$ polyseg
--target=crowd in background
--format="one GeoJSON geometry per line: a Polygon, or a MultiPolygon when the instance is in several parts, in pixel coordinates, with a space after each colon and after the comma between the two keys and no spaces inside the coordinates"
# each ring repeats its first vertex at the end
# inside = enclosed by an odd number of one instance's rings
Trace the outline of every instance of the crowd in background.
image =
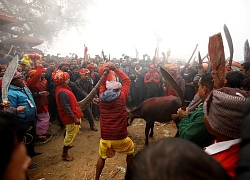
{"type": "MultiPolygon", "coordinates": [[[[210,144],[212,140],[225,141],[239,139],[239,130],[235,133],[233,128],[222,128],[218,123],[211,120],[212,115],[216,114],[211,112],[217,110],[210,107],[220,107],[222,102],[224,108],[226,102],[221,101],[217,104],[210,106],[211,102],[205,101],[210,98],[211,100],[218,95],[218,99],[224,96],[220,96],[221,92],[226,93],[225,98],[232,94],[232,89],[223,89],[215,92],[210,84],[213,84],[209,63],[204,63],[200,64],[196,63],[179,65],[171,63],[161,62],[156,63],[149,60],[143,60],[137,61],[128,57],[110,60],[101,58],[97,56],[93,59],[73,57],[40,56],[39,60],[35,60],[30,64],[20,61],[9,88],[8,95],[11,107],[17,107],[17,113],[21,121],[26,128],[27,132],[35,138],[26,143],[29,156],[31,157],[41,154],[34,151],[35,142],[45,142],[52,137],[48,132],[49,122],[57,119],[59,126],[64,127],[59,115],[55,94],[56,83],[53,74],[57,69],[67,73],[70,81],[68,85],[73,93],[77,101],[84,99],[92,90],[100,79],[100,68],[109,61],[116,66],[112,69],[118,69],[128,76],[131,82],[126,104],[131,110],[137,107],[146,99],[163,96],[177,96],[172,88],[163,78],[160,71],[160,67],[164,67],[171,75],[179,86],[183,95],[188,110],[178,110],[177,115],[173,117],[177,125],[179,131],[178,136],[191,141],[204,148],[210,144]],[[202,124],[203,132],[208,136],[210,142],[204,145],[204,138],[201,143],[197,141],[197,136],[193,140],[191,136],[187,135],[188,131],[184,119],[189,124],[199,116],[200,118],[199,124],[202,124]],[[202,104],[196,109],[190,107],[195,99],[196,95],[199,95],[197,102],[202,104]],[[207,118],[208,124],[212,125],[212,130],[207,130],[203,120],[204,112],[207,118]],[[20,103],[18,97],[28,97],[28,100],[20,103]],[[25,110],[26,114],[20,113],[25,110]],[[212,132],[213,138],[209,137],[212,132]],[[221,128],[223,132],[217,130],[221,128]],[[31,125],[35,128],[30,129],[31,125]],[[203,111],[203,102],[205,105],[203,111]],[[36,109],[33,108],[35,103],[36,109]]],[[[244,98],[249,96],[243,92],[250,91],[250,62],[246,62],[228,70],[226,74],[226,81],[225,86],[231,88],[238,88],[236,93],[241,94],[244,98]]],[[[98,131],[95,125],[100,117],[100,113],[97,101],[92,101],[82,112],[92,131],[98,131]]],[[[223,166],[231,177],[235,178],[235,164],[229,169],[222,163],[223,166]]],[[[2,79],[9,62],[5,59],[7,63],[1,64],[0,75],[2,79]]],[[[236,140],[233,145],[238,145],[233,148],[237,153],[237,160],[240,141],[236,140]]],[[[30,170],[37,166],[34,162],[29,165],[30,170]]],[[[116,80],[122,82],[119,76],[115,76],[116,80]]],[[[95,98],[99,99],[99,93],[95,93],[95,98]]],[[[233,124],[233,126],[240,126],[239,122],[233,124]]],[[[236,114],[233,114],[227,118],[232,118],[236,114]]],[[[239,107],[242,108],[244,104],[240,103],[239,107]]],[[[215,152],[210,151],[211,156],[215,152]]],[[[197,135],[198,131],[192,132],[197,135]]],[[[233,107],[230,111],[234,112],[233,107]]],[[[209,151],[209,146],[206,150],[209,151]]],[[[224,99],[229,101],[231,99],[224,99]]],[[[66,160],[71,161],[71,159],[66,160]]]]}

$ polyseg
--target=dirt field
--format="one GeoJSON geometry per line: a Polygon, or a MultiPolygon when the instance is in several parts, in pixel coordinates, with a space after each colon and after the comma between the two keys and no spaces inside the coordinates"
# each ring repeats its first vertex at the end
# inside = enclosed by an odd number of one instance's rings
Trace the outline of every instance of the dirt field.
{"type": "MultiPolygon", "coordinates": [[[[90,180],[94,179],[95,175],[95,168],[98,157],[98,149],[99,145],[100,135],[99,121],[95,121],[95,126],[99,129],[96,133],[90,130],[88,122],[86,120],[82,123],[82,127],[79,133],[73,143],[75,147],[69,150],[70,156],[71,155],[75,158],[74,161],[70,162],[63,161],[61,157],[63,144],[63,135],[64,131],[59,128],[54,121],[50,127],[49,132],[55,135],[50,141],[44,144],[37,144],[35,150],[43,153],[42,155],[34,157],[31,161],[38,163],[38,167],[36,169],[27,171],[31,180],[65,180],[63,179],[72,180],[90,180]]],[[[116,154],[116,156],[110,159],[106,159],[106,164],[104,168],[100,179],[107,180],[113,179],[116,180],[121,179],[125,174],[123,171],[119,170],[122,167],[126,168],[125,155],[123,154],[116,154]]],[[[135,119],[132,125],[128,127],[129,135],[135,144],[135,153],[142,149],[144,147],[145,137],[144,133],[145,125],[145,121],[142,119],[135,119]]],[[[176,125],[172,122],[163,124],[155,122],[154,138],[149,138],[149,142],[155,141],[162,138],[167,137],[173,137],[176,132],[176,125]]]]}

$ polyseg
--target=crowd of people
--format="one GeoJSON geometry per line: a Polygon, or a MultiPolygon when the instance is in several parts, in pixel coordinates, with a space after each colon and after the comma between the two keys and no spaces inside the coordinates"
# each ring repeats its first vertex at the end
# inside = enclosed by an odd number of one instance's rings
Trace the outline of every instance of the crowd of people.
{"type": "MultiPolygon", "coordinates": [[[[99,157],[96,168],[96,180],[100,177],[106,159],[114,156],[116,152],[126,154],[126,160],[128,168],[125,179],[149,179],[165,179],[160,177],[179,179],[186,175],[192,177],[210,179],[221,177],[218,179],[236,178],[236,172],[241,172],[244,165],[236,171],[238,162],[241,143],[240,134],[242,129],[243,111],[247,99],[250,95],[250,62],[243,63],[237,71],[229,71],[226,75],[225,86],[220,89],[214,89],[213,77],[207,68],[208,64],[186,64],[181,68],[174,64],[169,63],[165,64],[142,60],[138,62],[132,61],[128,58],[117,60],[107,60],[97,57],[93,59],[81,59],[76,56],[71,58],[48,57],[40,56],[30,64],[21,60],[10,83],[8,91],[8,102],[1,102],[1,113],[10,115],[5,115],[0,119],[1,129],[0,134],[5,133],[5,126],[9,126],[6,119],[15,119],[19,124],[10,129],[12,143],[8,148],[8,158],[3,161],[0,177],[6,177],[11,164],[10,157],[16,152],[16,148],[24,148],[19,142],[24,141],[28,156],[23,157],[24,170],[37,168],[37,164],[29,159],[42,153],[35,151],[35,143],[45,143],[53,136],[48,131],[50,122],[57,120],[60,127],[65,129],[62,153],[62,160],[71,161],[75,160],[67,151],[73,147],[72,143],[79,129],[80,124],[85,118],[88,122],[91,130],[97,132],[96,123],[100,123],[101,133],[101,138],[99,146],[99,157]],[[183,95],[187,109],[180,108],[172,117],[178,128],[175,140],[163,140],[147,147],[134,156],[134,143],[128,136],[127,126],[129,121],[127,106],[131,109],[138,107],[143,101],[149,98],[164,96],[177,96],[174,90],[163,78],[160,72],[160,67],[164,67],[168,71],[179,86],[183,95]],[[77,103],[89,95],[104,73],[109,73],[92,98],[92,102],[83,109],[77,103]],[[199,168],[197,174],[187,170],[187,166],[191,166],[198,162],[210,164],[213,168],[209,170],[210,177],[206,176],[207,168],[199,168]],[[158,158],[163,147],[165,148],[160,154],[165,157],[170,158],[156,167],[153,153],[158,158]],[[179,160],[174,163],[177,168],[181,168],[182,172],[175,170],[171,160],[174,156],[179,160]],[[181,148],[185,153],[179,152],[173,156],[173,150],[181,148]],[[182,162],[182,158],[190,162],[185,166],[179,166],[182,162]],[[189,153],[200,154],[200,159],[189,153]],[[146,168],[154,168],[153,173],[146,168]],[[189,147],[192,149],[185,149],[184,145],[189,147]],[[181,177],[178,173],[184,173],[181,177]],[[186,140],[176,140],[181,138],[186,140]],[[164,168],[170,169],[168,172],[164,168]]],[[[1,65],[0,78],[4,76],[7,65],[1,65]]],[[[1,148],[1,154],[5,154],[5,148],[1,148]]],[[[202,166],[195,164],[197,168],[202,166]]]]}

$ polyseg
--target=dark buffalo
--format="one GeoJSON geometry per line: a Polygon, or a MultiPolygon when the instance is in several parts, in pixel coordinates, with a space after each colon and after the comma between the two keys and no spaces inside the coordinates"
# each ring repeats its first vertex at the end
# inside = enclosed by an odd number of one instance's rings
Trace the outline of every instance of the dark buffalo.
{"type": "Polygon", "coordinates": [[[148,143],[148,136],[153,137],[154,132],[153,134],[154,123],[155,121],[160,122],[168,122],[172,120],[171,115],[172,114],[176,114],[177,110],[181,107],[181,104],[179,98],[174,96],[166,96],[162,97],[152,98],[146,100],[143,102],[135,109],[130,112],[132,117],[131,118],[131,122],[132,122],[134,118],[143,118],[146,122],[145,134],[146,138],[145,141],[145,145],[149,144],[148,143]],[[150,130],[150,135],[149,133],[150,130]]]}

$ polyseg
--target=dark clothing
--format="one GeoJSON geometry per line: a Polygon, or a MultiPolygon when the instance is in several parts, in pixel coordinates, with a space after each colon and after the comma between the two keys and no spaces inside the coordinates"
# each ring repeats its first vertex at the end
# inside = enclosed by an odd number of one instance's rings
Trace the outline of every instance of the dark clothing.
{"type": "Polygon", "coordinates": [[[144,81],[147,91],[147,93],[146,98],[159,97],[159,89],[160,77],[158,73],[156,72],[148,72],[144,77],[144,81]]]}
{"type": "Polygon", "coordinates": [[[88,94],[84,91],[81,90],[75,83],[70,81],[68,85],[71,89],[77,100],[78,101],[80,101],[84,99],[88,94]]]}
{"type": "Polygon", "coordinates": [[[75,82],[77,81],[75,80],[81,79],[81,78],[80,74],[72,74],[72,76],[70,76],[70,81],[75,82]]]}
{"type": "Polygon", "coordinates": [[[53,91],[54,93],[55,88],[55,84],[52,78],[52,74],[54,70],[55,69],[47,68],[46,71],[45,79],[47,80],[47,88],[51,95],[52,93],[53,91]]]}
{"type": "Polygon", "coordinates": [[[79,79],[75,82],[78,87],[83,91],[87,93],[90,93],[93,88],[93,85],[90,78],[84,80],[83,79],[79,79]]]}
{"type": "Polygon", "coordinates": [[[194,78],[196,74],[185,74],[184,71],[180,71],[182,72],[180,74],[185,81],[186,88],[184,98],[187,101],[192,101],[192,99],[193,99],[196,92],[195,87],[194,85],[190,84],[191,83],[192,83],[194,78]]]}
{"type": "Polygon", "coordinates": [[[59,123],[60,121],[59,114],[58,114],[56,102],[55,97],[55,84],[52,78],[52,73],[54,69],[48,68],[47,67],[46,72],[45,78],[47,81],[47,89],[49,93],[48,99],[49,103],[49,112],[51,117],[54,118],[55,118],[57,115],[59,119],[59,123]]]}
{"type": "MultiPolygon", "coordinates": [[[[85,80],[81,79],[78,79],[76,82],[76,84],[83,93],[86,94],[90,93],[93,88],[92,80],[89,78],[85,80]]],[[[88,104],[86,108],[83,110],[81,111],[84,113],[84,117],[88,120],[90,127],[94,126],[93,115],[90,109],[90,105],[88,104]]],[[[97,98],[97,95],[96,96],[97,98]]]]}
{"type": "Polygon", "coordinates": [[[123,66],[119,69],[121,70],[127,75],[129,76],[130,74],[130,70],[129,66],[123,66]]]}
{"type": "MultiPolygon", "coordinates": [[[[71,82],[69,82],[69,86],[71,89],[77,100],[78,101],[80,101],[84,99],[88,94],[84,91],[81,90],[75,83],[71,82]]],[[[87,105],[87,107],[81,111],[83,112],[85,118],[88,120],[90,127],[94,126],[93,116],[90,109],[90,105],[87,105]]]]}
{"type": "Polygon", "coordinates": [[[99,80],[100,78],[99,74],[96,72],[94,72],[93,76],[91,71],[91,78],[93,82],[93,86],[95,86],[99,80]]]}
{"type": "MultiPolygon", "coordinates": [[[[91,104],[90,105],[91,108],[89,109],[92,109],[92,114],[95,119],[98,120],[100,115],[98,104],[93,103],[91,104]]],[[[91,72],[91,76],[93,87],[97,84],[100,78],[99,74],[96,72],[92,70],[91,72]]],[[[97,98],[98,96],[98,91],[96,96],[97,98]]]]}
{"type": "Polygon", "coordinates": [[[250,126],[250,110],[249,112],[250,106],[250,99],[248,99],[245,104],[244,111],[243,121],[242,124],[242,128],[240,136],[241,137],[240,150],[237,168],[236,169],[237,179],[239,180],[243,180],[250,179],[250,153],[249,155],[250,147],[250,136],[249,132],[250,126]]]}
{"type": "Polygon", "coordinates": [[[132,79],[131,80],[131,92],[130,90],[133,105],[136,107],[138,107],[143,101],[143,95],[142,91],[146,88],[144,82],[144,77],[140,74],[134,77],[136,78],[132,79]]]}

